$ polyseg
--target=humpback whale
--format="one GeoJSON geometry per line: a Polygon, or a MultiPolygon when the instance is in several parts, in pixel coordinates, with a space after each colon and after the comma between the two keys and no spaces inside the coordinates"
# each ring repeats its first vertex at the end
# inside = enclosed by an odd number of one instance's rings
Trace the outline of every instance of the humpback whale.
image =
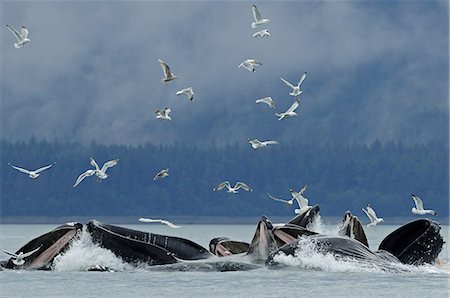
{"type": "Polygon", "coordinates": [[[68,248],[71,241],[77,238],[82,229],[82,223],[68,223],[58,227],[51,231],[32,240],[19,249],[16,254],[22,251],[31,251],[41,247],[36,252],[24,260],[25,262],[21,265],[16,265],[13,261],[13,257],[0,263],[0,266],[10,269],[31,269],[50,270],[51,268],[52,262],[57,255],[64,252],[68,248]]]}

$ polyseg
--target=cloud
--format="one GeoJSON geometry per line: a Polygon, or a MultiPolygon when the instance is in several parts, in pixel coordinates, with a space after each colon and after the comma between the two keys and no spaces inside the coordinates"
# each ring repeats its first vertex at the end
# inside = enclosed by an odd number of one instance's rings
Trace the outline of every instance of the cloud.
{"type": "Polygon", "coordinates": [[[448,4],[443,2],[400,2],[394,6],[387,2],[263,2],[258,5],[262,15],[272,20],[267,26],[272,35],[270,39],[253,39],[251,4],[244,2],[38,2],[5,2],[1,4],[5,23],[18,27],[23,24],[29,27],[31,42],[19,50],[12,48],[13,36],[4,28],[1,38],[2,107],[2,137],[13,140],[32,137],[89,142],[123,144],[187,142],[200,145],[209,144],[213,139],[216,144],[244,142],[250,137],[277,138],[283,143],[294,140],[341,141],[405,140],[419,142],[448,137],[448,4]],[[257,98],[272,96],[276,101],[277,111],[285,111],[292,102],[288,88],[279,80],[281,76],[295,83],[304,71],[308,72],[298,118],[278,122],[271,109],[254,104],[257,98]],[[179,78],[165,86],[161,85],[162,72],[158,63],[159,58],[167,62],[179,78]],[[264,63],[254,74],[236,67],[246,58],[254,58],[264,63]],[[167,106],[172,108],[173,122],[156,121],[153,111],[167,106]],[[176,90],[192,85],[197,97],[191,102],[175,95],[176,90]],[[434,119],[417,119],[426,116],[434,119]]]}

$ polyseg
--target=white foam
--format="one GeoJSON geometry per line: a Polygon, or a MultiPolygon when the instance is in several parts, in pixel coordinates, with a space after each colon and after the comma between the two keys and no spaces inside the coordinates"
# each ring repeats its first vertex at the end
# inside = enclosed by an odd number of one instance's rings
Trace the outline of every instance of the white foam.
{"type": "Polygon", "coordinates": [[[429,264],[419,266],[409,265],[398,263],[390,263],[389,266],[380,266],[372,263],[360,261],[352,258],[344,257],[337,257],[331,253],[322,253],[317,251],[314,242],[305,237],[301,237],[299,243],[302,249],[296,249],[295,256],[280,253],[274,257],[274,261],[279,264],[285,265],[291,267],[299,267],[303,269],[336,272],[358,272],[399,273],[413,273],[422,274],[439,273],[450,274],[450,270],[446,270],[445,266],[441,266],[437,267],[429,264]]]}
{"type": "Polygon", "coordinates": [[[317,214],[313,219],[311,223],[307,225],[307,229],[314,232],[321,234],[332,235],[337,235],[339,231],[339,225],[325,225],[322,220],[320,214],[317,214]]]}
{"type": "Polygon", "coordinates": [[[80,238],[72,243],[70,248],[63,254],[57,256],[53,263],[53,269],[56,271],[84,271],[88,268],[98,265],[107,267],[115,271],[119,271],[132,270],[132,266],[123,262],[121,259],[114,255],[114,253],[109,250],[100,247],[92,242],[90,234],[83,228],[80,238]]]}

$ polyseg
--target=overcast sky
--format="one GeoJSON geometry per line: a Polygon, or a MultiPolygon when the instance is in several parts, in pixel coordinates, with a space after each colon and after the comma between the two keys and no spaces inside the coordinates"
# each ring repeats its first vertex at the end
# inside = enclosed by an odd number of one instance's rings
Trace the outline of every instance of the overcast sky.
{"type": "Polygon", "coordinates": [[[253,38],[251,2],[114,2],[110,1],[62,2],[53,1],[41,2],[16,1],[0,3],[3,28],[1,32],[1,137],[8,140],[26,140],[30,137],[111,144],[171,143],[175,141],[199,145],[234,143],[245,143],[247,138],[276,139],[281,143],[312,141],[372,142],[376,139],[423,143],[430,140],[448,140],[449,28],[448,1],[320,1],[256,2],[262,16],[272,21],[266,27],[273,36],[266,39],[253,38]],[[278,121],[274,113],[286,110],[293,102],[289,88],[281,81],[280,77],[296,83],[305,70],[309,74],[304,82],[298,117],[278,121]],[[5,28],[6,23],[14,27],[27,26],[31,42],[20,49],[13,48],[14,36],[5,28]],[[179,78],[165,86],[161,84],[162,72],[157,59],[165,60],[179,78]],[[239,63],[248,58],[255,58],[263,64],[254,73],[238,68],[239,63]],[[172,122],[155,119],[155,109],[171,107],[172,122]],[[196,94],[193,102],[174,94],[178,90],[192,85],[196,94]],[[270,95],[275,101],[276,109],[254,104],[255,100],[270,95]]]}

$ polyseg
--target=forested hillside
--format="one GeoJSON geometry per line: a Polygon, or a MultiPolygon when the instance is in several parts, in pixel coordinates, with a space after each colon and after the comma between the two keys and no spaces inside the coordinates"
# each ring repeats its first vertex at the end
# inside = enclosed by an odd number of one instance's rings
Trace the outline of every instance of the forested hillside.
{"type": "Polygon", "coordinates": [[[410,216],[413,205],[411,194],[417,194],[424,200],[426,208],[433,208],[442,216],[448,216],[449,194],[448,190],[449,174],[448,145],[444,143],[429,143],[425,145],[408,145],[376,142],[368,146],[364,144],[345,145],[339,144],[318,145],[305,143],[287,145],[281,144],[255,151],[247,144],[236,144],[223,147],[197,148],[183,144],[164,146],[145,145],[136,147],[73,144],[32,140],[28,142],[13,143],[1,140],[1,216],[146,216],[150,215],[167,216],[187,215],[192,216],[223,216],[292,215],[294,208],[271,200],[266,193],[283,198],[290,198],[289,189],[299,190],[304,184],[309,185],[305,195],[312,204],[320,204],[322,216],[341,216],[346,209],[362,217],[361,208],[371,203],[377,211],[379,216],[410,216]],[[95,176],[86,178],[77,188],[72,187],[78,175],[91,167],[88,160],[91,156],[101,165],[111,159],[120,158],[119,164],[108,170],[109,177],[99,182],[95,176]],[[213,186],[225,180],[245,182],[253,188],[253,193],[240,190],[238,194],[232,195],[224,191],[212,192],[213,186]],[[10,167],[8,163],[30,169],[35,169],[53,162],[57,163],[34,180],[10,167]],[[167,166],[170,170],[170,176],[153,182],[154,175],[167,166]]]}

